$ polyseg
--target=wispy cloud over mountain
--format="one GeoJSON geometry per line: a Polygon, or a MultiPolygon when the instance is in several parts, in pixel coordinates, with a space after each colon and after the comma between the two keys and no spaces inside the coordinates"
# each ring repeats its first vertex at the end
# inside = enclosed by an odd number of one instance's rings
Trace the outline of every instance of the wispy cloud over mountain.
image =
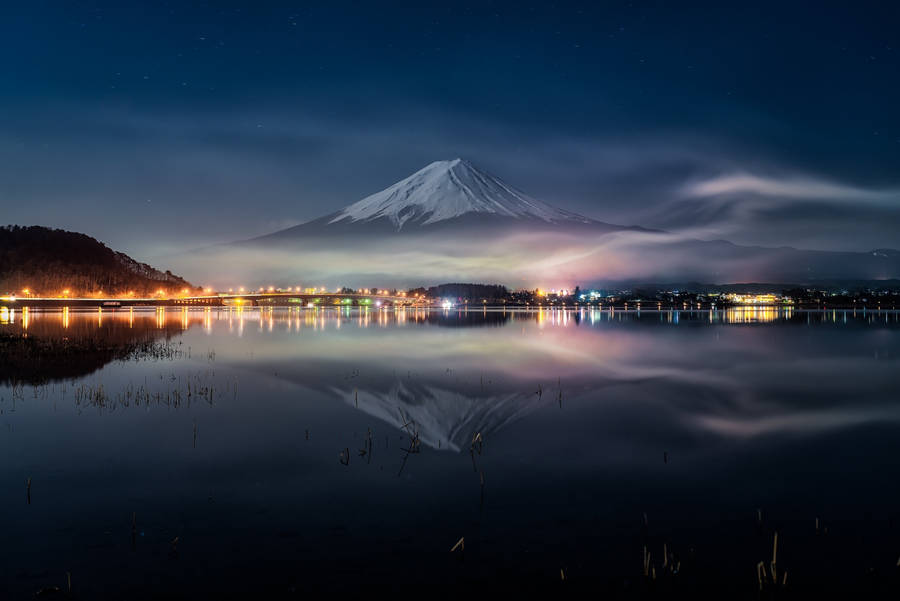
{"type": "Polygon", "coordinates": [[[685,196],[703,197],[742,194],[750,194],[787,200],[827,200],[882,203],[892,203],[895,208],[900,202],[900,189],[876,189],[861,187],[810,177],[771,177],[755,175],[747,173],[736,173],[712,177],[687,184],[684,188],[685,196]]]}

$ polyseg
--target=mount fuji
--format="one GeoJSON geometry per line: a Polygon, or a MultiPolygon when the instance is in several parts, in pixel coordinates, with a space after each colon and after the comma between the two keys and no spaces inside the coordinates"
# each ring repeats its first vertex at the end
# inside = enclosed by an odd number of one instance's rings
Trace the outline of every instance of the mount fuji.
{"type": "Polygon", "coordinates": [[[737,245],[724,240],[700,240],[677,233],[611,224],[553,206],[534,198],[461,158],[434,162],[383,190],[318,219],[259,237],[205,249],[167,259],[172,265],[204,284],[228,287],[275,284],[414,286],[454,281],[500,282],[512,287],[568,287],[574,283],[699,281],[707,283],[760,282],[803,284],[812,281],[847,279],[868,280],[900,277],[900,255],[897,251],[835,252],[737,245]]]}
{"type": "Polygon", "coordinates": [[[338,232],[347,232],[355,235],[390,232],[412,234],[455,228],[462,225],[466,230],[503,227],[522,231],[527,229],[556,230],[571,228],[609,231],[643,229],[612,225],[552,206],[528,195],[497,177],[480,170],[467,160],[458,158],[434,162],[383,190],[369,196],[338,211],[306,223],[247,241],[251,243],[283,241],[293,238],[324,235],[331,236],[338,232]]]}

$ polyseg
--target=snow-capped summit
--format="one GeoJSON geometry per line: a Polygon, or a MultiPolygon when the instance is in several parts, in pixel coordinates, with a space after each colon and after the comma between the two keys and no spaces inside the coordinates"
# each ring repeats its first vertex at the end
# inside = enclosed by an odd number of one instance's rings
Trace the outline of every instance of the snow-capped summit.
{"type": "Polygon", "coordinates": [[[399,230],[406,224],[427,225],[473,213],[489,214],[520,219],[536,219],[547,223],[568,222],[593,223],[589,218],[556,208],[530,197],[499,179],[480,170],[467,161],[459,158],[453,160],[437,161],[387,188],[345,208],[333,216],[328,223],[351,223],[387,219],[399,230]]]}

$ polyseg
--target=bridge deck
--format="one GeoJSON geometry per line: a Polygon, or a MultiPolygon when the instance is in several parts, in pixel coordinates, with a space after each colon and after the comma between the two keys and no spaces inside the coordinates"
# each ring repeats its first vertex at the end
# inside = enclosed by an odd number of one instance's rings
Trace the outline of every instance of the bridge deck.
{"type": "Polygon", "coordinates": [[[0,306],[13,307],[62,307],[66,306],[110,308],[136,306],[307,306],[357,306],[412,305],[417,301],[421,303],[424,299],[413,299],[405,296],[326,293],[311,294],[303,293],[274,293],[223,294],[176,297],[149,297],[145,298],[129,297],[108,297],[104,298],[92,297],[0,297],[0,306]]]}

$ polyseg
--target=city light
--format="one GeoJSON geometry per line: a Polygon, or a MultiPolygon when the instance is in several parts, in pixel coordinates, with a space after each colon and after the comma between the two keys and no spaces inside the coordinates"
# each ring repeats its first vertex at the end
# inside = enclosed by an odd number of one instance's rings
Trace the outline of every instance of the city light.
{"type": "Polygon", "coordinates": [[[768,305],[777,303],[782,300],[780,296],[770,293],[768,294],[729,294],[725,295],[726,299],[739,304],[762,305],[768,305]]]}
{"type": "MultiPolygon", "coordinates": [[[[326,295],[315,302],[317,306],[336,304],[357,306],[374,305],[375,297],[383,297],[385,308],[402,305],[430,306],[446,309],[477,304],[480,299],[482,306],[541,306],[558,307],[605,306],[639,310],[651,307],[660,311],[667,307],[679,307],[685,310],[735,306],[758,306],[803,307],[815,302],[820,307],[834,303],[850,303],[863,306],[869,301],[864,293],[849,294],[845,291],[830,292],[807,290],[805,294],[768,291],[754,292],[688,291],[676,289],[658,289],[639,293],[630,289],[606,290],[582,290],[578,288],[544,288],[511,290],[502,295],[492,296],[477,292],[468,292],[469,298],[449,292],[442,298],[411,290],[403,291],[379,288],[321,287],[302,288],[298,286],[280,288],[273,285],[247,288],[239,287],[239,293],[273,295],[260,303],[279,305],[278,295],[326,295]]],[[[159,300],[172,299],[177,304],[223,304],[204,297],[227,296],[210,286],[171,291],[161,288],[153,294],[129,290],[107,292],[100,290],[71,292],[68,288],[46,295],[29,287],[23,287],[18,292],[8,291],[6,299],[18,297],[19,302],[42,303],[42,296],[60,299],[74,296],[102,300],[110,307],[116,299],[133,300],[137,297],[154,297],[159,300]]],[[[305,305],[309,299],[287,298],[282,302],[305,305]]],[[[235,294],[235,288],[227,288],[227,294],[235,294]]],[[[247,300],[244,304],[256,304],[247,300]]],[[[879,298],[877,306],[882,306],[879,298]]]]}

